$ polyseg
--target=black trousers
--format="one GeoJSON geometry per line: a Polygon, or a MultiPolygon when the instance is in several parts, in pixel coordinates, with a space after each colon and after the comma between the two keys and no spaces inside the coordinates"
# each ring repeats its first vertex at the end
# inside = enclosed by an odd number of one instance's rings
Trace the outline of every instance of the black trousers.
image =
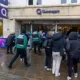
{"type": "Polygon", "coordinates": [[[41,43],[37,42],[33,42],[34,52],[35,54],[36,52],[36,48],[38,48],[38,53],[41,53],[41,49],[40,51],[41,47],[41,43]]]}
{"type": "Polygon", "coordinates": [[[16,55],[14,56],[9,65],[11,68],[13,64],[20,55],[23,55],[24,60],[24,64],[27,65],[28,63],[27,64],[27,59],[26,50],[24,49],[19,49],[18,47],[16,55]]]}
{"type": "Polygon", "coordinates": [[[8,52],[12,53],[12,51],[13,45],[7,45],[7,53],[10,53],[8,52]]]}
{"type": "Polygon", "coordinates": [[[78,58],[77,57],[73,57],[70,55],[68,55],[68,74],[70,78],[72,75],[72,70],[73,72],[72,67],[74,69],[74,73],[77,73],[78,71],[78,58]]]}
{"type": "Polygon", "coordinates": [[[45,48],[46,56],[45,62],[45,66],[47,66],[47,68],[51,68],[52,66],[52,49],[50,48],[45,48]]]}

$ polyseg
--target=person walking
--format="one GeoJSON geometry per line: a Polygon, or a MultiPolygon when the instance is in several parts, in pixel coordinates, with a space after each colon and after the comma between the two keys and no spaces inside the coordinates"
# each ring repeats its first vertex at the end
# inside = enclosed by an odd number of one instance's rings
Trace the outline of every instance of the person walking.
{"type": "Polygon", "coordinates": [[[28,42],[26,35],[25,37],[25,32],[23,30],[22,34],[21,34],[17,36],[16,37],[15,42],[15,46],[17,50],[17,52],[13,58],[8,66],[8,68],[10,68],[11,69],[13,64],[20,55],[22,55],[22,56],[24,59],[24,63],[27,68],[29,65],[27,61],[27,56],[26,58],[27,54],[26,56],[26,50],[28,42]]]}

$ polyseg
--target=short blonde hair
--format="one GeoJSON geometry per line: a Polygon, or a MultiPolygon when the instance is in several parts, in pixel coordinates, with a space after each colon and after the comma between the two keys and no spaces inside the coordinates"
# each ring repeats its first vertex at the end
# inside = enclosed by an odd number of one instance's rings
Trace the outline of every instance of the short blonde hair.
{"type": "Polygon", "coordinates": [[[48,35],[51,36],[53,36],[53,32],[52,31],[48,31],[48,35]]]}

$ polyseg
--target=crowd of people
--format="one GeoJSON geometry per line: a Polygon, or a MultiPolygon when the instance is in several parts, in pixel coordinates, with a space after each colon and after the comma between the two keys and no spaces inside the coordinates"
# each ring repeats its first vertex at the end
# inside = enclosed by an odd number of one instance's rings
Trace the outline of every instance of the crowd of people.
{"type": "Polygon", "coordinates": [[[78,77],[78,64],[80,61],[80,42],[79,44],[80,39],[80,35],[76,32],[72,32],[68,35],[62,33],[61,30],[58,30],[58,32],[49,31],[46,33],[45,33],[41,31],[37,32],[39,31],[35,31],[31,33],[30,32],[26,34],[25,34],[24,30],[20,35],[15,35],[15,33],[10,34],[7,39],[7,54],[10,53],[13,53],[12,48],[13,47],[15,46],[15,51],[16,49],[15,55],[8,66],[8,68],[10,68],[11,69],[13,64],[20,55],[20,60],[23,60],[26,67],[29,67],[31,64],[31,54],[28,54],[32,48],[34,49],[34,53],[37,54],[42,55],[41,50],[41,48],[44,48],[45,50],[45,56],[46,56],[45,60],[45,64],[44,69],[45,67],[48,71],[51,70],[52,70],[52,74],[54,74],[56,78],[57,77],[61,75],[60,72],[60,68],[62,59],[66,57],[65,56],[67,57],[66,62],[67,62],[68,70],[68,75],[67,80],[71,80],[72,78],[72,73],[74,70],[74,76],[75,78],[78,77]],[[38,53],[37,51],[36,47],[37,49],[38,47],[38,53]],[[28,61],[27,59],[29,58],[30,60],[28,61]],[[10,52],[9,51],[10,49],[10,52]]]}

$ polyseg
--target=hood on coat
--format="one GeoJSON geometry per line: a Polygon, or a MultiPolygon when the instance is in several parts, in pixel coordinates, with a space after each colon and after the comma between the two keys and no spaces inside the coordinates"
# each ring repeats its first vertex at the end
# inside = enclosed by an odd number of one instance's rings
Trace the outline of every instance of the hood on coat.
{"type": "Polygon", "coordinates": [[[77,40],[78,36],[79,35],[75,32],[71,32],[69,35],[69,39],[72,40],[77,40]]]}
{"type": "Polygon", "coordinates": [[[53,39],[56,40],[60,39],[62,36],[62,34],[60,33],[56,33],[53,35],[53,39]]]}

